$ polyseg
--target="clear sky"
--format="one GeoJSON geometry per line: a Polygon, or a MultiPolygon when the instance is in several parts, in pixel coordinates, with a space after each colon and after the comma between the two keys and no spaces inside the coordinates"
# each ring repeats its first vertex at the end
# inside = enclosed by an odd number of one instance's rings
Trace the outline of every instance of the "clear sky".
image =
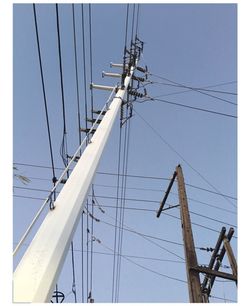
{"type": "MultiPolygon", "coordinates": [[[[135,231],[170,241],[174,243],[152,239],[158,246],[134,233],[124,230],[122,253],[131,257],[121,259],[119,302],[188,302],[185,266],[182,240],[179,208],[171,209],[168,214],[156,219],[156,212],[170,178],[177,164],[182,163],[186,183],[230,196],[226,198],[220,195],[187,186],[195,242],[199,264],[208,264],[211,254],[198,247],[214,247],[222,226],[233,226],[237,235],[237,165],[237,119],[169,104],[155,100],[134,104],[134,115],[130,120],[131,126],[127,174],[163,178],[166,180],[128,177],[127,182],[126,198],[145,201],[127,200],[125,206],[124,224],[135,231]]],[[[154,83],[146,87],[149,97],[161,96],[163,100],[237,116],[237,91],[237,5],[231,4],[142,4],[139,11],[138,34],[140,39],[145,42],[144,51],[139,65],[146,66],[151,74],[148,79],[154,83]],[[174,84],[173,82],[195,87],[227,92],[206,92],[221,99],[161,83],[174,84]],[[172,81],[168,81],[155,77],[157,75],[172,81]]],[[[31,4],[15,4],[13,19],[14,143],[13,159],[21,174],[30,178],[31,182],[25,186],[19,180],[14,180],[14,244],[17,243],[43,201],[19,197],[45,198],[48,193],[31,189],[50,190],[52,174],[51,169],[31,167],[23,164],[50,166],[50,159],[32,6],[31,4]],[[17,187],[28,187],[28,191],[17,187]]],[[[116,200],[108,197],[116,197],[117,177],[101,173],[117,173],[119,132],[119,120],[117,120],[102,158],[94,182],[95,195],[106,213],[95,207],[95,217],[101,220],[94,223],[94,236],[102,242],[94,242],[92,295],[96,302],[111,302],[113,256],[104,253],[112,253],[114,238],[115,209],[107,206],[115,206],[116,200]]],[[[37,5],[37,17],[55,165],[59,168],[63,166],[60,154],[63,128],[56,23],[55,5],[37,5]]],[[[112,85],[118,80],[101,77],[102,70],[110,71],[109,62],[122,62],[125,30],[126,4],[92,4],[92,37],[93,83],[112,85]]],[[[78,146],[76,85],[74,59],[72,15],[72,8],[70,4],[59,5],[63,69],[68,137],[68,152],[72,155],[78,146]]],[[[78,3],[75,7],[80,102],[81,108],[81,125],[85,126],[84,103],[84,90],[81,23],[81,7],[78,3]]],[[[237,301],[236,284],[220,280],[213,287],[211,302],[237,301]]],[[[58,282],[58,288],[67,296],[65,302],[73,302],[71,253],[70,252],[58,282]]],[[[74,249],[77,301],[81,302],[81,230],[79,226],[74,239],[74,249]]],[[[90,84],[88,5],[84,9],[86,29],[87,84],[90,84]]],[[[107,92],[94,92],[94,108],[101,108],[108,97],[107,92]]],[[[167,203],[178,204],[176,185],[167,203]]],[[[237,238],[232,238],[232,247],[237,256],[237,238]]],[[[86,301],[86,277],[84,277],[84,297],[86,301]]],[[[84,219],[84,233],[86,232],[86,215],[84,219]]],[[[86,250],[86,238],[84,234],[84,252],[86,250]]],[[[84,256],[84,271],[88,270],[84,256]]],[[[223,265],[229,266],[226,256],[223,265]]],[[[225,273],[232,271],[224,266],[225,273]]],[[[131,23],[132,4],[129,13],[131,23]]],[[[88,104],[90,100],[90,93],[88,89],[88,104]]],[[[55,172],[60,176],[61,170],[55,172]]]]}

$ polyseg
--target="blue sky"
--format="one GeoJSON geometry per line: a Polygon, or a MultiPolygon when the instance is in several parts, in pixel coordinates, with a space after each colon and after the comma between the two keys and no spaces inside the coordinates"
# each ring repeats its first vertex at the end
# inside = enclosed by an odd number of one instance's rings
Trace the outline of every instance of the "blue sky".
{"type": "MultiPolygon", "coordinates": [[[[186,183],[212,190],[211,184],[224,194],[237,198],[237,120],[171,105],[156,100],[134,105],[135,111],[131,121],[131,127],[128,174],[169,178],[177,164],[182,163],[186,183]],[[208,181],[210,186],[198,175],[197,171],[208,181]],[[153,130],[141,118],[153,126],[153,130]]],[[[203,87],[237,81],[237,46],[236,5],[214,4],[176,4],[140,5],[139,36],[146,43],[140,65],[147,65],[150,72],[188,86],[203,87]]],[[[14,100],[14,162],[50,166],[50,159],[35,36],[32,5],[15,5],[13,18],[14,100]]],[[[53,147],[56,167],[63,167],[59,151],[62,134],[62,120],[55,15],[55,5],[37,5],[37,13],[53,147]]],[[[121,62],[124,44],[126,4],[115,5],[92,5],[93,83],[112,85],[116,80],[101,78],[101,71],[110,71],[109,62],[121,62]]],[[[188,302],[187,285],[155,274],[122,259],[119,302],[188,302]]],[[[70,155],[77,149],[77,113],[71,5],[59,5],[66,108],[68,129],[68,147],[70,155]]],[[[220,196],[187,187],[187,194],[192,199],[189,203],[193,222],[219,231],[225,223],[237,226],[236,201],[232,199],[228,201],[220,196]],[[196,214],[204,215],[212,219],[201,217],[196,214]],[[221,223],[210,219],[224,220],[221,223]],[[204,203],[216,206],[212,208],[204,203]]],[[[154,212],[129,210],[125,211],[125,224],[136,231],[178,243],[182,242],[180,221],[166,215],[157,220],[154,212]]],[[[169,95],[161,98],[170,101],[230,114],[237,115],[237,106],[192,91],[175,94],[182,89],[155,83],[147,87],[148,95],[155,97],[159,95],[169,95]]],[[[167,184],[164,180],[128,178],[126,198],[151,200],[156,202],[126,201],[126,208],[143,208],[157,210],[167,184]]],[[[94,253],[93,266],[93,296],[96,302],[110,302],[111,294],[113,256],[94,253]]],[[[175,256],[141,238],[128,232],[124,232],[123,251],[124,255],[141,256],[169,260],[178,260],[175,256]]],[[[19,240],[42,201],[14,197],[14,244],[19,240]]],[[[94,243],[94,252],[110,252],[107,248],[113,248],[113,228],[103,222],[114,224],[115,209],[106,207],[104,215],[97,208],[96,215],[102,221],[95,225],[95,235],[103,244],[94,243]]],[[[136,263],[169,276],[186,280],[185,265],[181,263],[134,258],[136,263]]],[[[119,126],[117,121],[99,167],[99,172],[117,172],[119,126]]],[[[27,188],[51,189],[51,170],[17,165],[20,173],[32,179],[27,188]]],[[[117,182],[116,177],[97,174],[94,182],[96,195],[114,197],[117,189],[102,185],[114,186],[117,182]]],[[[80,32],[80,6],[76,5],[76,21],[81,109],[83,115],[84,105],[82,51],[80,32]]],[[[214,247],[219,233],[194,225],[193,229],[196,246],[214,247]]],[[[80,228],[74,238],[78,301],[81,301],[81,271],[80,228]]],[[[237,300],[235,284],[217,282],[212,295],[231,300],[237,300]]],[[[59,289],[67,295],[72,289],[70,253],[58,283],[59,289]]],[[[47,193],[14,188],[14,195],[45,198],[47,193]]],[[[94,91],[95,108],[101,107],[109,96],[105,93],[94,91]]],[[[183,257],[183,247],[160,242],[161,246],[183,257]]],[[[237,93],[237,82],[212,88],[212,89],[237,93]]],[[[210,254],[197,249],[199,264],[208,264],[210,254]]],[[[115,205],[115,200],[102,198],[97,200],[102,206],[115,205]]],[[[237,104],[236,95],[213,94],[237,104]]],[[[179,218],[179,209],[172,209],[169,213],[179,218]]],[[[237,253],[237,239],[232,239],[233,250],[237,253]]],[[[172,204],[177,202],[177,196],[172,194],[169,200],[172,204]]],[[[166,82],[151,75],[150,80],[157,82],[166,82]]],[[[74,297],[71,293],[65,301],[72,302],[74,297]]],[[[19,182],[14,180],[14,186],[25,187],[19,182]]],[[[89,79],[89,65],[87,73],[89,79]]]]}

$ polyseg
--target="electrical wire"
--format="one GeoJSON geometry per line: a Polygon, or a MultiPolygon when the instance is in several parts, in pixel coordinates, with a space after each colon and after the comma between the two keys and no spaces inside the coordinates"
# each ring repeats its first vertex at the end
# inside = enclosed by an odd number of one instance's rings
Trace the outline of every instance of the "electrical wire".
{"type": "Polygon", "coordinates": [[[61,47],[60,28],[59,17],[58,8],[58,4],[56,4],[56,23],[57,33],[58,51],[59,63],[60,83],[61,95],[62,103],[63,131],[62,144],[61,142],[60,154],[62,158],[65,167],[66,167],[68,163],[67,156],[68,156],[67,149],[67,138],[66,119],[65,103],[64,92],[63,76],[62,63],[61,47]]]}
{"type": "MultiPolygon", "coordinates": [[[[88,109],[87,90],[87,85],[86,66],[86,51],[85,34],[84,15],[83,3],[82,5],[81,3],[81,12],[82,30],[82,40],[83,58],[83,68],[84,86],[84,98],[85,104],[84,102],[85,108],[85,125],[86,131],[87,131],[88,126],[88,120],[87,122],[88,114],[88,109]]],[[[88,139],[87,139],[86,144],[87,146],[88,140],[88,139]]]]}
{"type": "MultiPolygon", "coordinates": [[[[208,86],[203,88],[197,87],[191,87],[192,89],[175,92],[162,95],[156,97],[168,96],[171,95],[184,93],[193,91],[193,89],[201,91],[210,92],[218,93],[223,94],[232,95],[237,96],[237,93],[226,91],[217,90],[209,89],[206,88],[213,87],[214,86],[208,86]]],[[[159,84],[173,87],[182,88],[186,88],[186,86],[178,85],[169,83],[165,83],[159,82],[150,81],[146,84],[148,85],[155,84],[159,84]]],[[[237,104],[232,102],[232,104],[237,105],[237,104]]],[[[232,83],[231,81],[230,84],[232,83]]]]}
{"type": "Polygon", "coordinates": [[[45,89],[44,76],[42,63],[41,54],[39,37],[38,28],[36,11],[36,7],[34,3],[33,5],[33,11],[35,26],[36,37],[38,53],[39,61],[40,73],[42,85],[43,96],[45,111],[46,118],[47,130],[49,142],[50,155],[52,172],[53,176],[52,180],[55,185],[56,176],[55,171],[55,170],[53,154],[52,144],[50,127],[49,120],[47,102],[46,93],[45,89]]]}
{"type": "MultiPolygon", "coordinates": [[[[90,79],[91,85],[93,82],[93,65],[92,46],[92,15],[91,4],[88,5],[89,9],[89,47],[90,67],[90,79]]],[[[91,245],[90,264],[90,292],[89,296],[92,297],[93,277],[93,241],[91,238],[91,245]]],[[[93,89],[91,86],[91,118],[93,121],[94,101],[93,93],[93,89]]],[[[91,188],[92,190],[92,199],[91,203],[92,211],[92,215],[94,215],[94,207],[93,202],[94,190],[93,183],[91,188]]],[[[94,223],[92,218],[91,223],[91,234],[93,237],[94,231],[94,223]]]]}
{"type": "Polygon", "coordinates": [[[136,26],[136,37],[138,37],[138,33],[139,23],[139,17],[140,5],[138,2],[137,7],[137,11],[136,26]]]}
{"type": "MultiPolygon", "coordinates": [[[[237,200],[237,198],[233,196],[211,190],[198,186],[193,185],[189,183],[185,183],[185,185],[193,188],[214,194],[226,197],[233,200],[237,200]]],[[[170,180],[171,179],[167,178],[154,176],[136,175],[128,174],[125,176],[132,178],[148,179],[157,180],[165,180],[163,181],[170,180]]],[[[40,168],[51,169],[51,167],[39,165],[23,163],[17,163],[15,162],[14,164],[23,166],[27,166],[40,168]]],[[[100,171],[97,171],[97,174],[102,175],[106,175],[115,176],[118,174],[116,173],[100,171]]],[[[47,180],[49,180],[48,179],[33,177],[29,177],[30,179],[47,180]]],[[[64,170],[63,168],[55,167],[55,169],[64,170]]]]}
{"type": "MultiPolygon", "coordinates": [[[[189,183],[185,183],[185,185],[193,188],[196,189],[200,190],[214,194],[222,196],[220,195],[222,195],[225,197],[235,200],[237,200],[237,198],[230,195],[228,195],[218,192],[201,187],[193,185],[189,183]]],[[[162,180],[166,181],[167,180],[171,180],[168,178],[152,176],[138,175],[127,174],[127,177],[135,178],[146,179],[158,180],[162,180]]],[[[109,175],[114,176],[117,174],[109,172],[97,171],[97,174],[102,175],[109,175]]]]}
{"type": "MultiPolygon", "coordinates": [[[[188,200],[199,203],[206,206],[223,211],[233,214],[236,214],[236,212],[231,210],[226,209],[219,207],[216,206],[202,201],[200,201],[196,199],[189,197],[187,197],[188,200]]],[[[165,191],[166,190],[160,189],[145,188],[133,187],[125,187],[129,190],[147,191],[159,192],[164,193],[165,191]]],[[[113,185],[97,184],[93,184],[98,187],[111,188],[116,188],[118,187],[113,185]]],[[[177,193],[170,191],[170,193],[174,195],[178,195],[177,193]]]]}
{"type": "Polygon", "coordinates": [[[230,302],[237,303],[237,301],[230,299],[227,298],[226,300],[223,296],[223,298],[221,297],[210,295],[210,298],[213,298],[219,300],[223,300],[225,302],[226,301],[230,302]]]}
{"type": "Polygon", "coordinates": [[[151,101],[157,101],[172,105],[183,107],[185,108],[203,112],[210,113],[212,114],[221,116],[226,117],[237,119],[237,116],[230,114],[220,112],[212,110],[202,108],[189,105],[184,104],[171,101],[170,101],[163,99],[155,98],[151,97],[153,98],[149,98],[149,100],[145,100],[142,102],[151,101]]]}
{"type": "MultiPolygon", "coordinates": [[[[57,27],[58,49],[59,58],[60,76],[61,94],[62,100],[63,122],[63,138],[60,150],[60,153],[65,167],[67,167],[68,163],[67,137],[66,120],[65,106],[64,95],[63,79],[62,66],[61,47],[60,30],[59,19],[58,8],[58,4],[56,4],[56,13],[57,27]]],[[[80,116],[79,101],[78,78],[77,66],[76,51],[76,45],[75,24],[74,7],[72,4],[73,24],[74,40],[75,62],[76,74],[77,90],[77,94],[78,116],[78,124],[80,124],[80,116]]],[[[77,302],[76,284],[75,279],[75,268],[74,259],[73,240],[71,243],[71,248],[72,270],[72,293],[74,294],[75,302],[77,302]]],[[[79,129],[79,144],[81,144],[81,140],[80,131],[79,129]]],[[[67,178],[69,178],[69,172],[67,172],[67,178]]]]}
{"type": "Polygon", "coordinates": [[[161,139],[164,144],[168,146],[171,150],[181,158],[194,172],[213,189],[220,195],[231,205],[234,207],[236,207],[236,205],[226,197],[212,184],[197,170],[178,152],[175,148],[166,141],[152,125],[147,121],[135,110],[134,110],[136,113],[147,126],[161,139]]]}
{"type": "Polygon", "coordinates": [[[134,40],[134,30],[135,16],[135,8],[136,4],[133,4],[132,18],[132,22],[131,37],[131,48],[130,46],[131,50],[132,52],[132,44],[134,40]]]}
{"type": "MultiPolygon", "coordinates": [[[[191,224],[208,230],[218,233],[220,233],[221,232],[217,230],[210,227],[205,226],[195,222],[191,222],[191,224]]],[[[157,211],[152,209],[140,208],[128,207],[124,209],[138,211],[141,211],[155,212],[157,211]]],[[[16,195],[14,193],[13,197],[29,199],[36,200],[44,200],[44,198],[34,197],[18,195],[16,195]]],[[[180,218],[165,212],[164,210],[162,213],[163,214],[172,218],[180,220],[180,218]]],[[[102,205],[104,207],[114,208],[114,206],[102,205]]],[[[238,237],[236,236],[231,237],[237,239],[238,237]]],[[[102,196],[102,198],[108,198],[103,196],[102,196]]],[[[94,196],[97,197],[99,196],[94,196]]]]}
{"type": "MultiPolygon", "coordinates": [[[[183,280],[167,275],[156,271],[149,268],[134,261],[129,258],[128,259],[125,255],[121,255],[122,257],[123,258],[137,266],[150,272],[169,279],[181,282],[186,284],[187,282],[183,280]]],[[[114,251],[112,249],[105,245],[99,240],[101,242],[99,242],[102,246],[110,251],[114,251]]]]}
{"type": "MultiPolygon", "coordinates": [[[[84,88],[84,99],[85,121],[86,135],[87,135],[88,123],[87,119],[88,117],[88,110],[87,91],[87,87],[86,66],[86,51],[85,34],[84,13],[83,3],[82,5],[81,3],[81,8],[82,36],[82,40],[83,60],[83,68],[84,88]]],[[[81,264],[82,268],[81,272],[82,290],[82,303],[84,303],[84,259],[83,252],[81,254],[81,264]]],[[[83,245],[84,233],[83,235],[84,230],[83,213],[81,216],[81,245],[82,251],[83,251],[84,243],[83,245]]],[[[88,135],[86,141],[86,147],[89,141],[88,135]]],[[[87,268],[86,273],[88,277],[88,262],[87,264],[87,268]]],[[[88,231],[87,232],[87,241],[89,240],[88,231]]],[[[86,204],[88,208],[88,199],[86,204]]],[[[87,296],[88,294],[88,287],[87,289],[87,296]]],[[[87,253],[87,259],[88,257],[88,251],[87,253]]],[[[87,216],[87,221],[88,219],[88,214],[87,216]]],[[[88,283],[88,278],[87,280],[87,285],[88,283]]],[[[87,227],[88,229],[88,225],[87,223],[87,227]]]]}
{"type": "Polygon", "coordinates": [[[125,32],[124,47],[124,57],[125,55],[127,45],[128,35],[128,27],[129,11],[129,2],[126,6],[126,15],[125,28],[125,32]]]}
{"type": "MultiPolygon", "coordinates": [[[[220,220],[214,219],[206,215],[206,216],[193,211],[190,211],[191,214],[197,215],[204,218],[221,223],[226,224],[233,227],[237,228],[237,226],[235,225],[230,224],[220,220]]],[[[14,190],[15,188],[17,189],[28,190],[45,192],[49,192],[49,190],[41,189],[37,188],[21,187],[17,186],[13,186],[14,190]]],[[[210,204],[195,200],[191,198],[187,198],[192,201],[196,201],[201,204],[203,204],[210,207],[219,209],[223,211],[224,211],[236,214],[234,212],[223,209],[220,209],[221,208],[210,204]]],[[[123,198],[127,201],[135,201],[144,202],[155,203],[159,203],[159,201],[156,201],[144,199],[135,199],[123,198]]],[[[105,196],[104,196],[99,195],[95,197],[104,198],[105,198],[105,196]]],[[[110,198],[114,199],[115,198],[109,197],[110,198]]],[[[129,189],[129,187],[126,188],[129,189]]],[[[153,209],[152,211],[154,211],[153,209]]]]}
{"type": "Polygon", "coordinates": [[[71,241],[71,251],[72,267],[72,292],[74,295],[75,303],[77,303],[77,299],[76,286],[75,268],[74,257],[74,248],[73,241],[71,241]]]}
{"type": "MultiPolygon", "coordinates": [[[[185,264],[185,261],[175,260],[163,258],[152,257],[144,256],[134,255],[122,254],[125,256],[130,258],[134,258],[146,260],[149,260],[163,262],[167,262],[179,264],[185,264]]],[[[95,254],[111,256],[113,256],[113,253],[109,252],[111,253],[104,252],[94,251],[95,254]]],[[[83,251],[80,249],[74,248],[74,252],[81,253],[86,253],[87,251],[88,250],[83,250],[83,251]]],[[[25,244],[23,245],[27,247],[28,245],[27,243],[23,243],[25,244]]],[[[17,243],[14,243],[14,245],[17,245],[17,243]]],[[[218,280],[214,280],[217,282],[218,282],[218,280]]],[[[232,281],[227,281],[230,282],[232,281]]],[[[226,280],[225,282],[227,282],[226,280]]],[[[72,293],[71,291],[70,293],[72,293]]]]}
{"type": "MultiPolygon", "coordinates": [[[[117,273],[116,298],[116,302],[118,302],[119,298],[120,279],[121,263],[121,258],[123,242],[123,233],[124,225],[125,209],[126,195],[127,179],[128,163],[129,150],[130,130],[130,120],[128,120],[127,122],[126,120],[125,133],[124,147],[123,154],[123,169],[122,173],[125,174],[122,178],[121,195],[121,202],[120,219],[121,229],[119,230],[118,251],[117,273]]],[[[128,117],[128,107],[126,110],[126,117],[128,117]]]]}
{"type": "MultiPolygon", "coordinates": [[[[189,210],[190,214],[193,214],[207,219],[210,220],[227,225],[237,228],[237,226],[233,224],[228,223],[222,220],[220,220],[210,217],[206,215],[200,214],[196,212],[189,210]]],[[[144,202],[153,203],[160,203],[160,201],[152,200],[143,199],[125,198],[126,201],[141,202],[146,203],[144,202]]],[[[94,196],[97,198],[113,199],[115,200],[116,198],[111,196],[97,195],[94,196]]],[[[155,211],[157,210],[153,210],[151,211],[155,211]]],[[[132,208],[127,208],[130,209],[132,208]]]]}
{"type": "Polygon", "coordinates": [[[118,218],[119,198],[120,178],[121,157],[121,153],[122,137],[122,127],[120,124],[119,135],[118,154],[117,176],[117,183],[116,198],[116,202],[115,221],[115,225],[114,238],[114,244],[113,251],[114,249],[113,260],[113,264],[112,283],[112,290],[111,301],[114,302],[115,298],[115,284],[116,268],[117,256],[116,258],[117,240],[117,228],[118,218]]]}
{"type": "MultiPolygon", "coordinates": [[[[74,4],[72,4],[72,13],[73,31],[73,35],[74,53],[75,73],[76,84],[76,88],[77,106],[77,110],[78,126],[78,130],[79,144],[80,146],[82,141],[81,136],[81,124],[80,117],[81,119],[80,108],[79,92],[79,88],[78,81],[79,83],[78,72],[78,66],[77,55],[76,38],[75,19],[75,15],[74,4]]],[[[81,149],[80,151],[80,156],[81,154],[81,149]]]]}
{"type": "MultiPolygon", "coordinates": [[[[212,95],[197,88],[188,86],[185,85],[171,80],[167,78],[156,75],[157,74],[148,73],[149,75],[154,76],[161,79],[165,80],[171,83],[183,88],[190,89],[192,91],[198,92],[199,93],[213,98],[227,103],[233,105],[237,105],[237,104],[233,102],[223,98],[217,97],[219,96],[212,95]]],[[[157,82],[152,82],[154,83],[158,83],[162,85],[167,85],[169,86],[170,84],[161,83],[157,82]]]]}
{"type": "MultiPolygon", "coordinates": [[[[138,235],[144,239],[145,240],[149,241],[150,243],[155,245],[160,248],[177,257],[183,260],[184,260],[184,258],[173,252],[169,250],[148,238],[147,235],[143,235],[137,231],[136,231],[132,228],[128,226],[124,223],[123,224],[123,225],[119,222],[120,226],[119,224],[120,228],[122,225],[124,229],[129,230],[129,231],[134,233],[138,235]]],[[[115,227],[117,227],[117,225],[114,225],[109,223],[102,220],[99,221],[101,222],[108,225],[115,227]]],[[[111,216],[107,214],[105,215],[109,216],[112,219],[114,220],[115,219],[111,216]]],[[[104,207],[103,205],[100,206],[104,207]]]]}

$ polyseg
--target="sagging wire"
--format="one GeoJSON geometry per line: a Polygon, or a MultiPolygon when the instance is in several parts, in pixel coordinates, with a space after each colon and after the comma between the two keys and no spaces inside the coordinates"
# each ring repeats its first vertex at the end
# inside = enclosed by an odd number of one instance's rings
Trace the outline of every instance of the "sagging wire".
{"type": "MultiPolygon", "coordinates": [[[[58,4],[56,4],[56,13],[58,46],[59,62],[60,72],[60,76],[61,94],[62,102],[63,124],[63,135],[62,142],[60,148],[60,153],[63,163],[66,169],[68,166],[68,160],[67,135],[66,118],[65,105],[64,92],[63,79],[62,64],[61,47],[60,30],[59,17],[58,8],[58,4]]],[[[76,284],[75,277],[75,271],[74,254],[73,241],[71,241],[71,248],[72,270],[72,292],[74,295],[75,302],[77,302],[76,284]]],[[[74,37],[75,56],[76,58],[76,47],[75,26],[74,5],[72,4],[73,23],[74,37]]],[[[78,86],[78,82],[77,63],[75,58],[76,78],[77,86],[78,109],[78,120],[80,120],[79,116],[79,99],[78,86]]],[[[81,145],[81,138],[79,135],[79,145],[81,145]]],[[[69,171],[67,171],[67,177],[66,181],[69,177],[69,171]]],[[[80,149],[80,153],[81,155],[81,151],[80,149]]]]}

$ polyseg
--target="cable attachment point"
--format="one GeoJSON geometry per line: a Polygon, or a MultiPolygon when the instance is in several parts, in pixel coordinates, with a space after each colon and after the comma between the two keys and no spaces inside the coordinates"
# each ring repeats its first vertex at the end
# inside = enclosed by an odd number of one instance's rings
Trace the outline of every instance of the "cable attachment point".
{"type": "Polygon", "coordinates": [[[49,208],[50,210],[54,210],[55,208],[54,203],[54,199],[53,201],[52,196],[53,194],[55,198],[55,191],[49,195],[49,208]]]}

